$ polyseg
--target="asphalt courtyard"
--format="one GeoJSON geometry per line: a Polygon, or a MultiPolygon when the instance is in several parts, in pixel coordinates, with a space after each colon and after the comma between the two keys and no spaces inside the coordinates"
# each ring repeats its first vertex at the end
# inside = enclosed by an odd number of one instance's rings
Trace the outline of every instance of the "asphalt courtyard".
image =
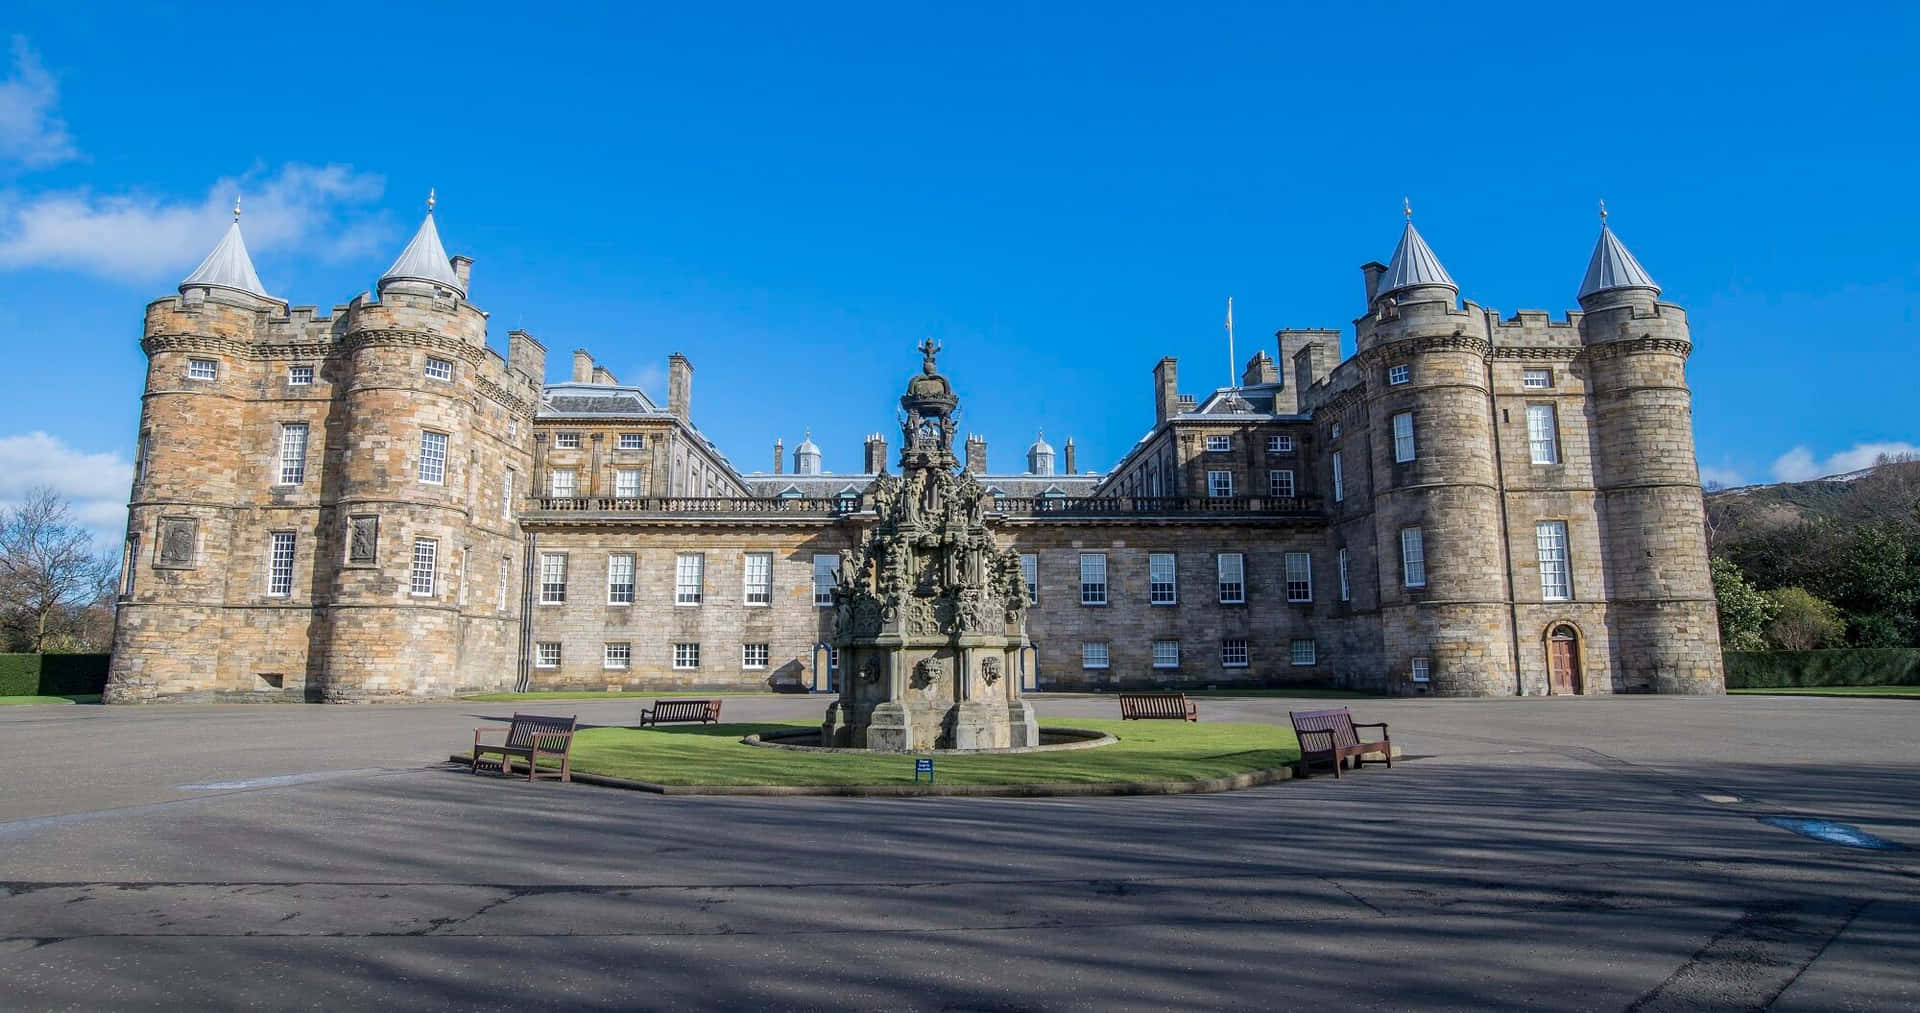
{"type": "MultiPolygon", "coordinates": [[[[1363,719],[1389,720],[1407,763],[1222,795],[1021,800],[678,797],[464,775],[441,762],[515,705],[0,707],[0,1009],[430,1009],[739,1007],[993,1010],[1163,1008],[1920,1009],[1920,701],[1755,697],[1643,698],[1350,702],[1363,719]],[[1833,819],[1912,850],[1863,850],[1813,839],[1761,822],[1773,814],[1833,819]]],[[[1202,719],[1283,722],[1300,700],[1207,698],[1202,719]]],[[[729,719],[817,718],[823,697],[730,699],[729,719]]],[[[548,703],[598,725],[631,723],[643,700],[548,703]]],[[[1042,719],[1113,715],[1111,698],[1041,696],[1042,719]]]]}

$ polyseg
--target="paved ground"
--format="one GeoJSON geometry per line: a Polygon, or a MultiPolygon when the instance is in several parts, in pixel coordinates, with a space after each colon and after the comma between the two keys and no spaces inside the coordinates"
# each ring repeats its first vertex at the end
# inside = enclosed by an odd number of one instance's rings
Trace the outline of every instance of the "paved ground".
{"type": "MultiPolygon", "coordinates": [[[[1389,721],[1411,763],[1218,796],[1064,800],[679,798],[465,776],[434,765],[514,705],[0,708],[0,1008],[430,1008],[743,1006],[986,1009],[1227,1007],[1916,1010],[1920,995],[1920,701],[1753,698],[1354,702],[1355,709],[1389,721]],[[1917,850],[1872,852],[1819,843],[1758,822],[1778,812],[1837,819],[1917,850]]],[[[728,718],[815,717],[822,698],[729,700],[728,718]]],[[[1203,718],[1285,721],[1286,699],[1207,700],[1203,718]]],[[[1110,714],[1110,698],[1040,697],[1044,717],[1110,714]]],[[[641,701],[566,703],[590,723],[626,723],[641,701]]]]}

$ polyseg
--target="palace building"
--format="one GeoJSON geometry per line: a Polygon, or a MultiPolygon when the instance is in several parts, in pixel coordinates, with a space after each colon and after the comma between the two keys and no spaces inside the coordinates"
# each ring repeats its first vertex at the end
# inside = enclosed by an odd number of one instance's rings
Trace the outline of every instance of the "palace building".
{"type": "MultiPolygon", "coordinates": [[[[108,701],[270,698],[358,701],[517,689],[832,689],[840,683],[833,596],[839,565],[880,521],[868,486],[898,467],[882,434],[866,438],[859,474],[827,474],[810,436],[787,456],[776,441],[773,472],[742,473],[694,425],[692,362],[671,354],[665,406],[576,350],[567,382],[546,384],[546,348],[526,331],[509,331],[504,353],[488,344],[487,315],[469,301],[470,259],[445,253],[432,212],[376,287],[325,315],[266,293],[235,223],[177,293],[148,305],[142,343],[148,359],[108,701]]],[[[1151,428],[1108,472],[1080,471],[1073,442],[1034,441],[1018,470],[994,471],[981,437],[966,438],[956,466],[987,491],[993,527],[1018,559],[1029,600],[1015,678],[1028,690],[1099,690],[1138,687],[1322,686],[1450,696],[1721,692],[1723,680],[1684,365],[1691,349],[1687,320],[1604,222],[1571,313],[1499,312],[1460,300],[1457,286],[1409,219],[1387,265],[1366,263],[1355,355],[1342,361],[1339,330],[1281,330],[1234,386],[1183,394],[1174,358],[1152,365],[1151,428]]],[[[917,366],[902,343],[902,378],[917,366]]]]}

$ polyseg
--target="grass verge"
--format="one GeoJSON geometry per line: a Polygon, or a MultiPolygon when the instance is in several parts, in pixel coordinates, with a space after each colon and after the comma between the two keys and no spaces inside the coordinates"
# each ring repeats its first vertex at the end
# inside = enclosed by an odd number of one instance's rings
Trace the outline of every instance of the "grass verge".
{"type": "Polygon", "coordinates": [[[101,698],[100,694],[75,694],[73,695],[30,695],[0,696],[0,706],[33,705],[100,704],[101,698]]]}
{"type": "MultiPolygon", "coordinates": [[[[1094,749],[1041,753],[936,757],[937,783],[950,785],[1180,781],[1219,777],[1292,764],[1300,757],[1296,740],[1288,727],[1251,724],[1075,720],[1070,725],[1107,731],[1121,739],[1117,744],[1094,749]]],[[[573,770],[668,785],[888,785],[913,783],[913,758],[906,755],[819,754],[747,746],[738,741],[749,733],[817,726],[787,723],[684,726],[657,729],[589,728],[577,734],[573,748],[573,770]]]]}
{"type": "Polygon", "coordinates": [[[625,691],[535,691],[520,693],[511,692],[462,695],[460,699],[481,702],[532,702],[545,701],[619,699],[671,699],[684,698],[703,699],[752,696],[802,696],[806,694],[775,693],[770,691],[709,691],[705,692],[683,691],[655,692],[625,691]]]}
{"type": "Polygon", "coordinates": [[[1875,686],[1782,687],[1729,689],[1728,694],[1745,695],[1835,696],[1879,698],[1920,698],[1920,686],[1910,685],[1881,685],[1875,686]]]}

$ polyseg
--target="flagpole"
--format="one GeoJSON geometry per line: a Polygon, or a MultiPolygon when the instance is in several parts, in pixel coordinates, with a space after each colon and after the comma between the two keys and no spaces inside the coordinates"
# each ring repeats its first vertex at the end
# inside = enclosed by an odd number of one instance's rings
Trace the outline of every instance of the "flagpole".
{"type": "Polygon", "coordinates": [[[1233,299],[1230,295],[1228,300],[1225,326],[1229,342],[1229,379],[1228,388],[1235,387],[1235,372],[1237,368],[1237,359],[1234,348],[1233,315],[1232,311],[1233,299]]]}

